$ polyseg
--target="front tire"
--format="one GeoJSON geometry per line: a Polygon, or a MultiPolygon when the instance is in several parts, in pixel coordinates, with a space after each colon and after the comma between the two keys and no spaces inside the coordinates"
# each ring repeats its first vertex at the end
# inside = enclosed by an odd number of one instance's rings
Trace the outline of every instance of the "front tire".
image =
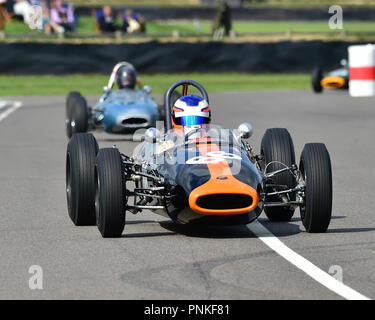
{"type": "Polygon", "coordinates": [[[125,225],[125,207],[126,203],[125,196],[125,186],[123,164],[122,158],[118,150],[114,148],[106,148],[100,150],[97,157],[95,176],[96,176],[96,183],[95,206],[97,225],[102,237],[107,238],[114,238],[119,237],[122,235],[125,225]]]}
{"type": "Polygon", "coordinates": [[[94,204],[95,200],[95,181],[94,176],[96,155],[98,151],[98,145],[93,135],[88,133],[81,133],[73,136],[68,144],[66,162],[66,188],[68,211],[70,217],[74,224],[78,226],[89,225],[95,225],[96,221],[95,214],[95,208],[94,204]]]}
{"type": "Polygon", "coordinates": [[[322,70],[318,67],[314,69],[312,73],[312,87],[314,92],[317,93],[321,93],[323,90],[323,88],[321,84],[321,81],[323,78],[322,70]]]}
{"type": "Polygon", "coordinates": [[[65,126],[66,124],[66,133],[69,139],[72,135],[71,121],[72,119],[72,112],[73,104],[75,104],[76,99],[79,99],[80,93],[75,91],[72,91],[71,93],[70,91],[66,99],[65,126]]]}
{"type": "Polygon", "coordinates": [[[309,144],[306,144],[301,155],[300,166],[300,170],[305,180],[305,205],[300,207],[301,219],[307,232],[314,233],[325,232],[328,228],[331,219],[332,205],[332,173],[330,157],[327,149],[325,145],[320,143],[313,143],[309,144]]]}
{"type": "Polygon", "coordinates": [[[67,98],[66,105],[66,133],[69,139],[74,133],[82,133],[88,131],[89,115],[89,110],[86,99],[78,92],[70,92],[67,98]]]}
{"type": "MultiPolygon", "coordinates": [[[[287,129],[281,128],[274,128],[270,129],[267,129],[263,137],[261,144],[261,155],[263,156],[264,166],[263,170],[267,167],[267,173],[281,169],[285,167],[279,163],[281,163],[289,167],[295,163],[295,153],[293,141],[287,129]]],[[[290,221],[294,213],[294,209],[287,207],[269,207],[265,209],[265,213],[270,221],[290,221]]],[[[284,172],[273,177],[273,184],[282,185],[289,189],[295,187],[296,183],[294,176],[289,172],[284,172]]],[[[280,201],[279,197],[276,196],[266,197],[266,202],[280,201]]],[[[295,199],[295,194],[291,194],[289,200],[294,201],[295,199]]]]}

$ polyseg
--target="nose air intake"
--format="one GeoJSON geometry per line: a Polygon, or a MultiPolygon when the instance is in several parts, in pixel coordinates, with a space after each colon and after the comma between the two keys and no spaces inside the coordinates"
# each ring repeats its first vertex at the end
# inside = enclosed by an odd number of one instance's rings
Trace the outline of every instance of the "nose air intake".
{"type": "Polygon", "coordinates": [[[205,195],[198,198],[196,203],[198,207],[210,210],[210,209],[217,210],[239,209],[243,208],[247,208],[251,206],[253,202],[253,198],[249,195],[241,194],[214,194],[210,195],[205,195]]]}
{"type": "Polygon", "coordinates": [[[329,77],[325,77],[321,82],[322,87],[326,88],[330,88],[335,89],[343,87],[345,84],[345,80],[341,77],[335,76],[331,76],[329,77]]]}
{"type": "Polygon", "coordinates": [[[132,118],[124,119],[122,122],[123,125],[139,125],[146,124],[148,121],[146,119],[142,118],[133,118],[135,117],[132,118]]]}

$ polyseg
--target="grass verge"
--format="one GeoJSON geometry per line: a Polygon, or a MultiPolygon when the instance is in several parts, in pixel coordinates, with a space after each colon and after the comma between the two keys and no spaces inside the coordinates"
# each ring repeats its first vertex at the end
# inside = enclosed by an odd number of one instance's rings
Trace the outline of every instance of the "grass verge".
{"type": "MultiPolygon", "coordinates": [[[[167,88],[175,81],[183,79],[193,79],[204,85],[209,92],[232,91],[289,89],[306,89],[310,87],[310,76],[306,74],[248,74],[226,73],[215,74],[211,73],[188,73],[184,74],[149,74],[141,75],[141,79],[142,83],[151,85],[154,93],[164,93],[167,88]]],[[[101,75],[86,75],[78,74],[76,75],[54,76],[53,75],[33,76],[22,76],[0,75],[0,96],[39,95],[64,95],[73,90],[78,91],[85,95],[90,94],[101,94],[103,86],[107,84],[109,76],[101,75]]]]}

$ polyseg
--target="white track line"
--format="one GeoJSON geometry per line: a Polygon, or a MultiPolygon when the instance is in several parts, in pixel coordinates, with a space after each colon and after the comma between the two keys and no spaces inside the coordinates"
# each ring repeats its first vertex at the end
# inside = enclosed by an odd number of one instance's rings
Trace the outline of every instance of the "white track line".
{"type": "Polygon", "coordinates": [[[331,276],[300,255],[289,248],[272,233],[260,223],[255,221],[248,225],[249,230],[265,244],[289,262],[304,272],[312,278],[321,284],[342,297],[349,300],[370,300],[370,299],[344,284],[331,276]]]}
{"type": "Polygon", "coordinates": [[[22,106],[22,103],[20,102],[12,102],[10,107],[4,111],[5,112],[0,113],[0,122],[4,120],[6,118],[12,113],[22,106]]]}

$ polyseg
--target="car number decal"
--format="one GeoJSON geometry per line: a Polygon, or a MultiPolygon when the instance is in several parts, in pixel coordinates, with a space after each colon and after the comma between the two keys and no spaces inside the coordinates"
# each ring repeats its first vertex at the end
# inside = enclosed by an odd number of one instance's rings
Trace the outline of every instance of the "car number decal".
{"type": "Polygon", "coordinates": [[[174,145],[173,141],[169,140],[163,142],[162,143],[157,145],[156,154],[160,154],[164,152],[169,149],[173,148],[174,146],[174,145]]]}
{"type": "Polygon", "coordinates": [[[207,152],[205,156],[199,156],[191,158],[185,163],[188,164],[200,164],[217,163],[221,162],[225,160],[241,160],[242,158],[238,155],[221,151],[210,151],[212,152],[207,152]]]}

